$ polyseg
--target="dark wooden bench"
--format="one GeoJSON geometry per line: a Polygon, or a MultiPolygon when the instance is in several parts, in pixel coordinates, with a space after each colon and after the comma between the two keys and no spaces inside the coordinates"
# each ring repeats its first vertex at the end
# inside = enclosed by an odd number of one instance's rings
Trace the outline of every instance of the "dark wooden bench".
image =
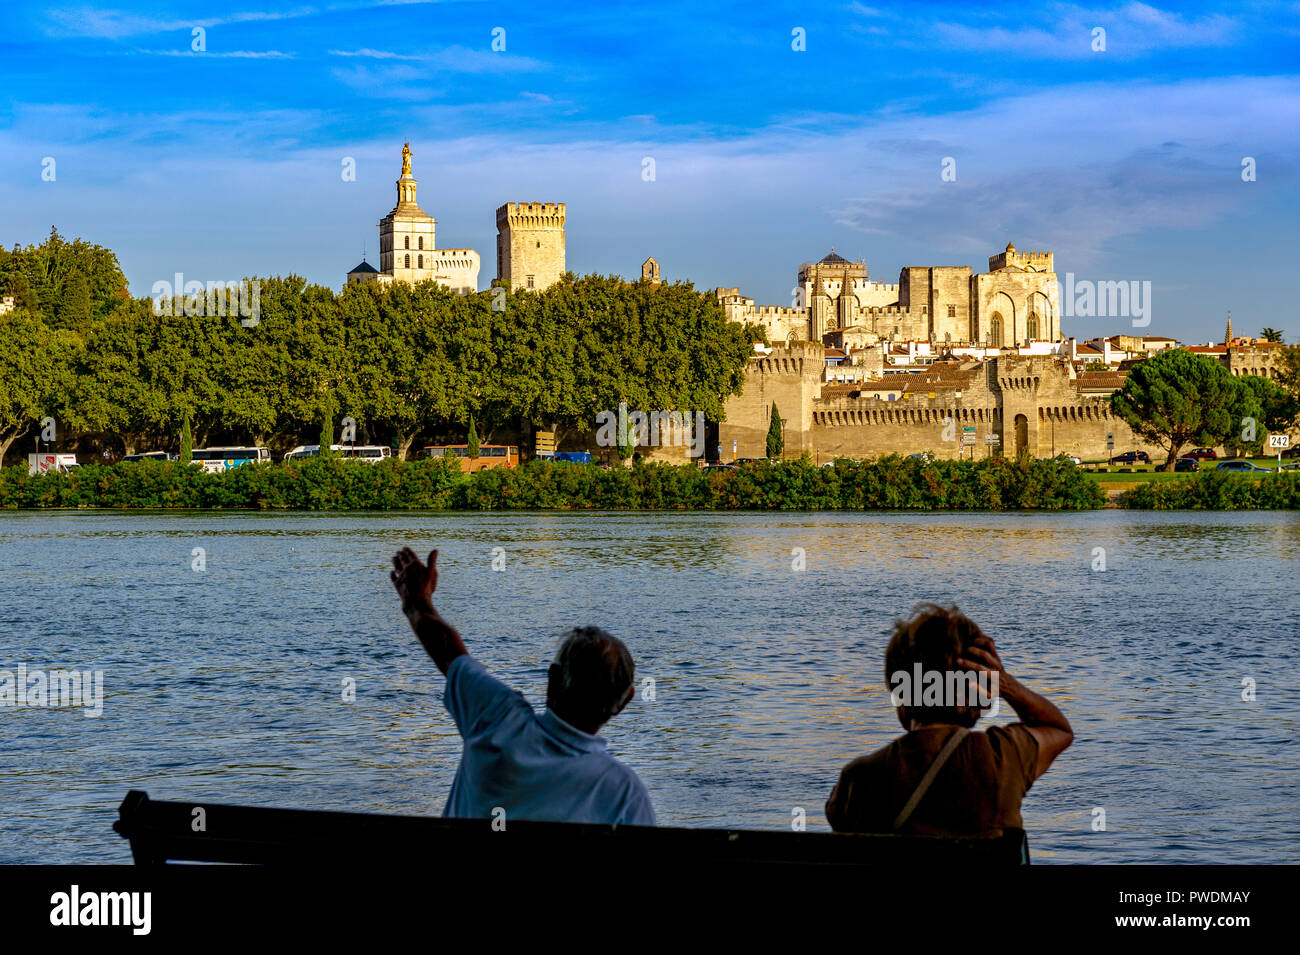
{"type": "Polygon", "coordinates": [[[696,869],[778,866],[815,867],[974,866],[1015,866],[1030,862],[1025,831],[1008,830],[1000,837],[960,838],[665,827],[639,827],[507,820],[504,831],[493,830],[492,821],[253,807],[151,800],[146,792],[133,790],[126,795],[113,828],[129,841],[136,865],[157,865],[171,862],[329,864],[351,861],[386,863],[435,858],[439,867],[481,868],[506,864],[534,865],[545,859],[562,859],[566,865],[609,863],[611,859],[635,859],[696,869]]]}

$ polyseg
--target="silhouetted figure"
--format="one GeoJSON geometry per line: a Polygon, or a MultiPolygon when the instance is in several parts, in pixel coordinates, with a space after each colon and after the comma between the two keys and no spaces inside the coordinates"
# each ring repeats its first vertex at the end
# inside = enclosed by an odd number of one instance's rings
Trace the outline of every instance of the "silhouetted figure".
{"type": "Polygon", "coordinates": [[[1021,798],[1073,739],[1072,727],[1055,705],[1029,689],[1004,670],[992,640],[956,608],[921,603],[907,620],[897,621],[885,655],[885,674],[906,734],[872,754],[855,759],[845,767],[826,805],[826,817],[835,831],[945,835],[999,835],[1004,828],[1022,828],[1021,798]],[[982,681],[998,680],[993,695],[1000,694],[1022,721],[972,733],[981,711],[972,694],[956,700],[949,694],[925,695],[914,676],[938,671],[946,688],[957,683],[946,676],[966,677],[966,670],[982,681]]]}
{"type": "Polygon", "coordinates": [[[437,584],[436,549],[425,566],[409,547],[395,554],[391,576],[412,629],[447,680],[445,703],[465,743],[443,816],[458,817],[515,819],[639,825],[656,825],[649,794],[635,773],[610,755],[596,732],[631,701],[634,691],[634,660],[624,643],[597,627],[578,627],[563,636],[555,661],[549,666],[546,710],[539,717],[523,697],[494,678],[468,653],[458,632],[437,613],[430,600],[437,584]]]}

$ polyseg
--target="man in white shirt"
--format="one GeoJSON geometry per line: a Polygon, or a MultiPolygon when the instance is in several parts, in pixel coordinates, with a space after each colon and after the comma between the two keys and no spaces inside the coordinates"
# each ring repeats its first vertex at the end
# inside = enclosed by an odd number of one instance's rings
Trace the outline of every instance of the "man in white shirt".
{"type": "Polygon", "coordinates": [[[412,629],[447,680],[445,703],[465,743],[444,813],[446,817],[490,818],[500,808],[508,819],[520,819],[655,826],[656,820],[648,793],[636,774],[609,754],[597,730],[626,707],[634,695],[634,661],[623,642],[596,627],[575,628],[565,635],[548,673],[547,708],[539,717],[521,694],[506,687],[469,655],[459,634],[434,609],[431,600],[437,582],[436,549],[425,566],[409,547],[395,554],[391,576],[412,629]]]}

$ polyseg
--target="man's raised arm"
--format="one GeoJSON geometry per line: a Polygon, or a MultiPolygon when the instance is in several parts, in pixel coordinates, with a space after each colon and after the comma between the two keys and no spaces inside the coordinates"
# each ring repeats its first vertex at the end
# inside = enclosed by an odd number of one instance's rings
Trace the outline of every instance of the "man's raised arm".
{"type": "Polygon", "coordinates": [[[971,670],[996,672],[998,680],[998,690],[1001,697],[1007,701],[1038,744],[1038,755],[1034,778],[1042,776],[1057,756],[1070,745],[1074,737],[1071,725],[1061,711],[1049,700],[1026,687],[1005,670],[991,638],[983,636],[969,646],[962,664],[971,670]]]}
{"type": "Polygon", "coordinates": [[[436,549],[430,552],[427,567],[408,546],[399,551],[393,558],[393,570],[390,577],[402,601],[402,609],[416,635],[440,671],[445,674],[453,661],[468,652],[458,632],[439,615],[432,605],[431,598],[437,584],[436,549]]]}

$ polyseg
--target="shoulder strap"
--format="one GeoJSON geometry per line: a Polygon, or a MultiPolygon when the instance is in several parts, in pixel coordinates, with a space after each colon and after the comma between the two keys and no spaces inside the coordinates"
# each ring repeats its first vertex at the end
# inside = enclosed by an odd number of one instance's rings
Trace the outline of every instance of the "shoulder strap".
{"type": "Polygon", "coordinates": [[[948,739],[929,767],[895,820],[892,827],[894,832],[900,830],[910,817],[945,764],[969,732],[966,727],[959,727],[948,739]]]}

